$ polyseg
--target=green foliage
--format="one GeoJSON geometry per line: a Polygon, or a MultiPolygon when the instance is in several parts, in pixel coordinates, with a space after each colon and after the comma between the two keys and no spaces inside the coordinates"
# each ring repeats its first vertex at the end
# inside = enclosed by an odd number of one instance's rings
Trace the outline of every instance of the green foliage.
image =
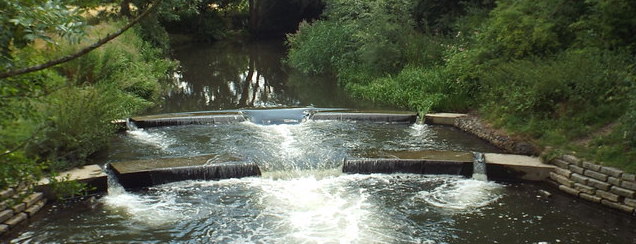
{"type": "Polygon", "coordinates": [[[249,5],[247,0],[199,0],[195,1],[169,1],[169,7],[164,7],[165,11],[160,11],[160,15],[157,18],[161,23],[170,33],[187,34],[191,36],[194,40],[208,42],[223,39],[231,31],[243,30],[247,28],[247,21],[249,18],[249,5]]]}
{"type": "Polygon", "coordinates": [[[442,68],[436,67],[431,68],[411,67],[407,67],[395,76],[389,76],[377,79],[366,85],[355,84],[351,84],[349,88],[353,91],[354,94],[368,99],[375,102],[392,104],[407,108],[414,109],[420,112],[425,113],[432,109],[437,110],[451,111],[464,110],[467,106],[465,96],[472,90],[467,87],[463,87],[464,83],[456,82],[452,80],[452,76],[442,68]]]}
{"type": "Polygon", "coordinates": [[[43,175],[44,166],[41,164],[24,155],[24,152],[17,152],[5,153],[0,156],[0,189],[5,189],[9,187],[15,187],[19,185],[26,186],[30,186],[39,180],[43,175]]]}
{"type": "Polygon", "coordinates": [[[626,95],[632,85],[630,79],[629,59],[623,56],[592,49],[572,50],[559,55],[553,58],[535,58],[504,63],[492,69],[482,76],[485,94],[483,101],[490,107],[496,107],[497,111],[516,116],[535,116],[542,119],[559,119],[564,118],[580,120],[582,124],[589,124],[595,122],[606,123],[601,118],[615,118],[622,115],[625,108],[626,95]]]}
{"type": "Polygon", "coordinates": [[[636,2],[628,0],[589,0],[585,1],[549,0],[525,1],[512,0],[488,1],[384,0],[362,1],[330,0],[322,19],[311,24],[303,24],[298,32],[287,37],[290,48],[287,61],[293,67],[307,73],[334,73],[342,85],[355,95],[376,102],[390,104],[423,112],[430,110],[447,111],[479,110],[488,119],[497,125],[535,140],[541,144],[555,146],[557,150],[575,150],[586,157],[600,159],[623,169],[636,170],[636,137],[636,74],[633,55],[636,51],[636,2]]]}
{"type": "MultiPolygon", "coordinates": [[[[108,141],[115,129],[110,121],[128,116],[153,104],[161,89],[159,82],[174,65],[171,61],[162,58],[160,50],[143,41],[135,30],[130,30],[118,38],[84,56],[51,69],[35,72],[0,80],[0,152],[9,152],[0,156],[0,173],[3,179],[0,183],[0,187],[10,186],[19,182],[27,182],[40,179],[42,170],[55,172],[84,164],[90,155],[108,145],[108,141]]],[[[56,39],[58,46],[30,46],[11,52],[15,63],[21,66],[27,66],[40,63],[49,59],[51,52],[63,53],[72,53],[80,49],[74,43],[56,39]]],[[[90,27],[85,43],[89,43],[118,28],[118,24],[104,24],[90,27]]],[[[63,183],[60,190],[74,192],[82,187],[77,185],[63,183]]]]}
{"type": "Polygon", "coordinates": [[[619,134],[622,134],[623,139],[625,139],[630,147],[636,148],[636,84],[632,84],[632,91],[630,96],[630,100],[627,107],[626,113],[622,119],[622,127],[619,134]]]}
{"type": "Polygon", "coordinates": [[[520,1],[506,0],[508,1],[498,1],[497,7],[490,13],[491,17],[487,24],[484,32],[479,36],[481,44],[496,55],[506,58],[521,58],[533,55],[544,55],[553,53],[566,47],[574,40],[574,36],[568,27],[576,21],[582,5],[579,1],[556,1],[552,0],[520,1]]]}
{"type": "Polygon", "coordinates": [[[353,47],[354,43],[351,39],[352,31],[349,29],[341,26],[336,22],[319,21],[311,25],[305,22],[300,24],[298,32],[292,35],[288,35],[287,43],[290,48],[286,62],[304,73],[316,74],[321,73],[329,73],[337,71],[337,67],[348,65],[353,61],[349,61],[351,54],[346,55],[353,47]]]}
{"type": "MultiPolygon", "coordinates": [[[[415,34],[412,28],[414,22],[409,18],[414,2],[410,0],[388,0],[358,1],[330,0],[324,14],[326,19],[309,24],[302,24],[297,33],[287,36],[290,49],[287,62],[293,67],[304,72],[311,73],[331,72],[338,73],[353,66],[378,75],[398,72],[405,64],[406,55],[402,47],[409,46],[407,50],[412,51],[412,45],[407,44],[415,34]]],[[[410,57],[415,56],[410,52],[410,57]]]]}
{"type": "Polygon", "coordinates": [[[582,16],[577,22],[572,25],[572,28],[577,31],[577,36],[581,46],[592,46],[601,48],[620,49],[626,49],[636,54],[636,18],[633,17],[636,10],[636,2],[623,0],[586,0],[588,14],[582,16]]]}
{"type": "MultiPolygon", "coordinates": [[[[62,65],[58,69],[68,80],[67,86],[59,88],[36,103],[38,113],[44,117],[42,133],[28,144],[27,151],[32,155],[55,162],[56,168],[65,169],[83,164],[84,160],[93,153],[107,145],[108,139],[115,129],[110,122],[116,119],[123,118],[151,105],[153,100],[157,99],[161,88],[158,81],[165,77],[166,71],[175,64],[160,57],[160,52],[143,41],[133,30],[126,33],[116,40],[82,57],[62,65]]],[[[90,32],[93,37],[102,32],[110,32],[117,25],[96,25],[90,32]]],[[[75,52],[77,47],[73,46],[62,46],[62,52],[75,52]]]]}
{"type": "MultiPolygon", "coordinates": [[[[28,146],[28,151],[43,158],[63,162],[58,168],[63,169],[81,165],[86,158],[96,151],[108,144],[109,138],[115,130],[110,121],[117,118],[130,114],[130,110],[125,106],[141,106],[134,102],[135,98],[123,96],[120,92],[112,88],[107,88],[89,86],[80,88],[67,88],[50,95],[43,106],[48,118],[43,134],[28,146]],[[134,101],[126,101],[131,99],[134,101]]],[[[144,102],[144,100],[137,99],[137,103],[144,102]]]]}
{"type": "MultiPolygon", "coordinates": [[[[160,85],[156,81],[165,77],[165,72],[175,64],[164,59],[160,58],[161,51],[143,40],[136,34],[134,30],[129,30],[132,32],[122,35],[117,39],[90,53],[81,58],[74,60],[63,65],[58,70],[75,83],[75,85],[91,85],[114,86],[118,89],[125,91],[140,98],[148,100],[152,100],[158,97],[160,90],[160,85]]],[[[111,25],[100,25],[95,27],[91,32],[94,36],[98,33],[109,32],[117,26],[111,25]]],[[[79,48],[75,46],[67,46],[61,51],[70,53],[74,52],[79,48]]]]}
{"type": "Polygon", "coordinates": [[[89,192],[94,190],[94,188],[90,187],[86,184],[81,182],[75,181],[70,179],[69,174],[63,177],[59,177],[58,174],[54,174],[50,175],[49,178],[51,189],[57,200],[73,198],[79,196],[86,196],[89,192]]]}
{"type": "Polygon", "coordinates": [[[11,49],[16,48],[23,48],[38,39],[53,43],[53,36],[58,35],[76,41],[84,35],[83,30],[84,26],[83,19],[79,13],[80,9],[70,9],[66,7],[67,2],[62,0],[32,0],[28,1],[6,0],[0,0],[0,71],[13,67],[13,58],[11,53],[11,49]]]}

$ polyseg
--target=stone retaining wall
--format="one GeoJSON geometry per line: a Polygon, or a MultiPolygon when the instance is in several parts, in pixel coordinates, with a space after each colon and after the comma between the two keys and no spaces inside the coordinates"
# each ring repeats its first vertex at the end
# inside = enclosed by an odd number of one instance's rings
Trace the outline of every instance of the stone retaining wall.
{"type": "Polygon", "coordinates": [[[601,204],[621,211],[636,216],[636,175],[624,172],[614,168],[583,161],[572,155],[565,155],[548,162],[558,167],[554,171],[550,173],[550,181],[562,191],[585,200],[601,204]]]}
{"type": "Polygon", "coordinates": [[[34,193],[24,196],[12,188],[0,192],[0,236],[4,234],[26,220],[32,217],[43,208],[47,200],[44,196],[44,194],[39,192],[34,193]]]}
{"type": "Polygon", "coordinates": [[[467,115],[456,118],[454,121],[454,126],[466,132],[474,135],[489,142],[498,147],[505,150],[510,153],[526,155],[538,155],[540,151],[538,148],[530,143],[511,137],[500,131],[494,129],[482,122],[479,117],[472,115],[467,115]]]}

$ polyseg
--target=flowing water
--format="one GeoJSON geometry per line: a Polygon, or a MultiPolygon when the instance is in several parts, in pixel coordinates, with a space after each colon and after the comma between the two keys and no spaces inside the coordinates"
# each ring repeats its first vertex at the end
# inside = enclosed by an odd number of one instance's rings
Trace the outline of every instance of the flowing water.
{"type": "MultiPolygon", "coordinates": [[[[95,202],[55,205],[33,220],[30,225],[12,236],[14,242],[114,243],[635,243],[634,220],[593,206],[589,206],[555,192],[550,199],[541,195],[545,187],[528,184],[508,184],[449,175],[378,174],[364,175],[341,173],[343,159],[374,157],[390,157],[392,152],[430,150],[498,152],[497,148],[452,128],[439,126],[360,123],[341,121],[305,121],[302,114],[280,122],[262,111],[250,110],[245,113],[254,121],[223,125],[192,125],[129,130],[114,137],[109,150],[104,152],[103,163],[131,160],[209,155],[212,162],[237,161],[255,163],[264,171],[262,177],[208,181],[183,181],[159,185],[137,191],[126,191],[111,177],[108,193],[95,202]]],[[[314,84],[304,88],[295,87],[291,75],[284,73],[278,63],[262,71],[258,62],[276,62],[281,53],[275,48],[234,47],[215,45],[205,48],[199,46],[183,49],[177,55],[184,67],[175,86],[166,96],[166,103],[153,112],[170,112],[279,106],[364,107],[342,94],[333,84],[314,84]]]]}

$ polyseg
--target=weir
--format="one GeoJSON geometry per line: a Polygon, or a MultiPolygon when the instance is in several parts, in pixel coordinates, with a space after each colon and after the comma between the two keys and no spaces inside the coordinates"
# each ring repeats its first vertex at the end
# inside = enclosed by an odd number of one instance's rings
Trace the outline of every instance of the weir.
{"type": "Polygon", "coordinates": [[[382,173],[386,174],[395,173],[408,173],[419,174],[436,175],[440,174],[449,175],[459,175],[468,176],[472,173],[471,170],[470,165],[463,162],[442,161],[407,159],[362,159],[358,160],[345,160],[343,167],[343,172],[351,174],[361,174],[382,173]]]}
{"type": "Polygon", "coordinates": [[[242,110],[241,114],[245,116],[247,119],[249,121],[256,124],[266,125],[287,124],[297,124],[307,120],[310,115],[316,111],[310,108],[293,108],[291,109],[278,109],[256,110],[242,110]]]}
{"type": "Polygon", "coordinates": [[[324,120],[353,121],[377,123],[400,124],[411,124],[416,122],[418,118],[417,113],[398,111],[359,111],[343,109],[315,108],[308,107],[304,108],[287,108],[265,109],[247,109],[231,111],[227,111],[209,112],[211,111],[170,114],[164,114],[143,116],[130,118],[113,122],[121,127],[131,129],[130,124],[135,128],[148,128],[166,126],[195,125],[218,125],[238,123],[248,121],[258,124],[265,125],[288,124],[295,124],[310,120],[324,120]]]}
{"type": "Polygon", "coordinates": [[[108,165],[108,169],[113,171],[114,175],[118,178],[119,183],[126,189],[135,189],[162,184],[178,181],[189,180],[215,180],[259,176],[261,175],[261,171],[257,165],[253,163],[237,161],[221,162],[210,163],[214,156],[210,155],[205,156],[143,160],[131,161],[112,163],[108,165]]]}
{"type": "Polygon", "coordinates": [[[139,128],[146,128],[166,126],[194,125],[214,125],[236,123],[242,122],[246,120],[244,116],[238,115],[205,115],[203,116],[195,116],[173,117],[141,119],[133,118],[127,119],[132,123],[139,128]]]}
{"type": "Polygon", "coordinates": [[[388,113],[378,112],[374,113],[370,112],[361,112],[357,113],[347,112],[327,112],[323,113],[317,113],[312,115],[310,119],[313,120],[329,120],[352,121],[370,122],[381,123],[387,123],[410,124],[417,122],[417,114],[413,113],[388,113]]]}

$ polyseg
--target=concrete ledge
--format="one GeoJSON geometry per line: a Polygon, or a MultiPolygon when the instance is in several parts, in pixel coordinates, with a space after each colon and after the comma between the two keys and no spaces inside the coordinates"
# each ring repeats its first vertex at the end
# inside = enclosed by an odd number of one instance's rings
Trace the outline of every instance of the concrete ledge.
{"type": "Polygon", "coordinates": [[[257,165],[253,163],[236,161],[222,162],[210,162],[213,156],[208,155],[196,157],[141,160],[113,163],[108,166],[115,174],[119,182],[124,188],[131,189],[135,189],[184,180],[217,180],[231,178],[238,178],[254,176],[260,176],[261,172],[257,165]]]}
{"type": "Polygon", "coordinates": [[[468,116],[466,114],[452,113],[434,113],[430,114],[426,114],[424,120],[425,123],[430,124],[448,125],[452,126],[456,125],[456,121],[459,117],[460,118],[468,116]]]}
{"type": "MultiPolygon", "coordinates": [[[[74,180],[88,185],[95,188],[95,191],[103,192],[107,190],[107,175],[100,166],[96,165],[86,165],[61,173],[55,178],[59,181],[66,179],[70,180],[74,180]]],[[[39,181],[36,187],[36,191],[42,191],[48,199],[53,199],[53,195],[52,191],[49,186],[50,180],[46,178],[39,181]]]]}
{"type": "Polygon", "coordinates": [[[310,117],[311,120],[329,120],[352,121],[362,121],[367,122],[386,123],[390,123],[411,124],[417,121],[417,113],[353,113],[331,112],[318,112],[310,117]]]}
{"type": "Polygon", "coordinates": [[[548,178],[550,173],[554,171],[555,166],[542,163],[540,158],[521,155],[505,154],[486,153],[485,158],[487,166],[487,172],[489,176],[493,175],[497,178],[505,180],[539,181],[542,181],[548,178]]]}
{"type": "MultiPolygon", "coordinates": [[[[363,174],[374,173],[405,173],[428,174],[440,174],[463,175],[471,178],[473,171],[473,155],[469,152],[437,151],[398,151],[396,152],[383,152],[384,155],[392,156],[395,158],[376,158],[370,159],[348,160],[344,161],[343,170],[344,173],[359,173],[363,174]]],[[[510,181],[542,181],[548,178],[550,173],[554,171],[555,167],[551,165],[543,164],[539,158],[520,155],[487,153],[485,155],[486,171],[488,178],[493,180],[510,181]]]]}
{"type": "Polygon", "coordinates": [[[226,124],[237,123],[241,122],[246,121],[246,118],[241,115],[235,114],[237,115],[216,115],[194,116],[178,117],[156,118],[145,118],[141,117],[137,118],[131,118],[131,122],[132,122],[139,128],[146,128],[166,126],[187,125],[194,125],[217,124],[226,124]]]}

